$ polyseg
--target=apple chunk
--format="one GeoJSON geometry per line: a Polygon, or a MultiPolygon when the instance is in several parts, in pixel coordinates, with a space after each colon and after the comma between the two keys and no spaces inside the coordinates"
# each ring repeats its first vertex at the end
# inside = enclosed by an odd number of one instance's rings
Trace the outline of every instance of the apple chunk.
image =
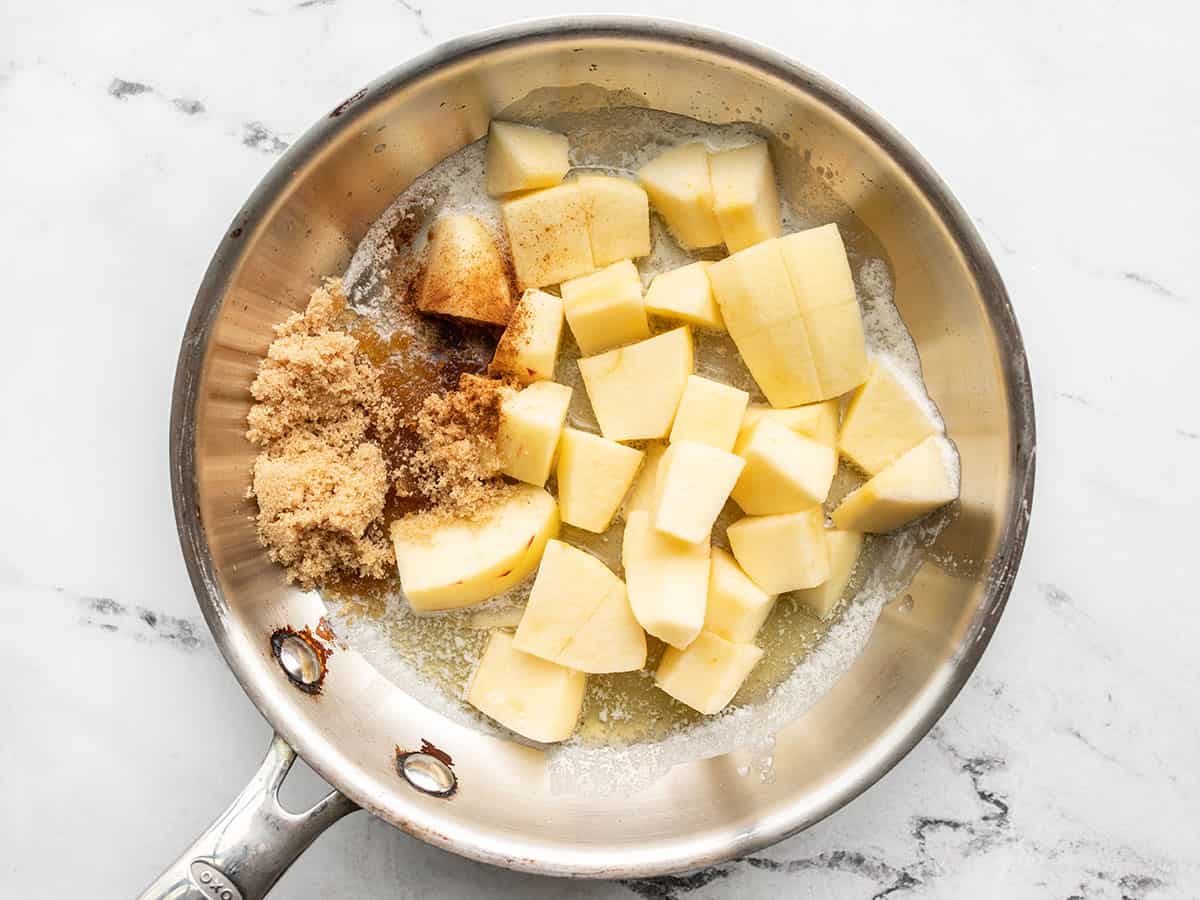
{"type": "Polygon", "coordinates": [[[747,407],[739,435],[739,441],[745,438],[753,426],[762,418],[771,419],[796,433],[810,438],[829,447],[834,447],[838,444],[839,400],[832,400],[783,409],[776,409],[758,404],[751,404],[747,407]]]}
{"type": "Polygon", "coordinates": [[[430,228],[425,259],[416,294],[416,306],[422,312],[490,324],[506,325],[511,317],[513,305],[508,269],[489,230],[472,215],[458,214],[442,216],[430,228]]]}
{"type": "Polygon", "coordinates": [[[641,279],[635,266],[630,260],[623,260],[585,276],[564,282],[560,288],[567,322],[584,356],[594,355],[619,345],[648,338],[650,332],[643,302],[641,279]]]}
{"type": "Polygon", "coordinates": [[[695,249],[717,245],[722,241],[721,231],[713,210],[713,193],[710,175],[708,151],[701,143],[690,143],[670,149],[643,166],[637,174],[655,207],[680,245],[686,249],[695,249]]]}
{"type": "Polygon", "coordinates": [[[488,192],[494,196],[553,186],[561,182],[569,169],[569,142],[565,136],[539,128],[494,120],[490,126],[485,155],[485,173],[488,192]]]}
{"type": "Polygon", "coordinates": [[[826,534],[830,563],[830,578],[820,586],[795,592],[795,599],[807,606],[813,613],[823,620],[829,618],[840,602],[853,573],[864,539],[861,533],[827,529],[826,534]]]}
{"type": "Polygon", "coordinates": [[[572,394],[572,388],[550,381],[537,381],[517,392],[509,394],[502,403],[497,438],[497,448],[501,472],[526,483],[541,487],[549,476],[572,394]]]}
{"type": "Polygon", "coordinates": [[[558,533],[559,519],[555,499],[542,488],[521,484],[488,508],[476,511],[472,517],[448,521],[441,514],[421,513],[406,516],[394,522],[391,529],[401,586],[413,609],[420,612],[459,608],[482,602],[518,584],[536,568],[547,541],[558,533]]]}
{"type": "Polygon", "coordinates": [[[583,672],[606,673],[638,670],[644,665],[647,651],[644,632],[631,611],[624,583],[594,556],[560,541],[553,540],[548,543],[514,641],[516,649],[583,672]]]}
{"type": "Polygon", "coordinates": [[[776,596],[761,589],[744,571],[728,551],[714,547],[712,553],[707,606],[703,629],[729,641],[746,643],[754,640],[774,605],[776,596]]]}
{"type": "Polygon", "coordinates": [[[541,743],[557,742],[568,739],[575,729],[581,709],[586,682],[585,674],[520,651],[514,647],[514,637],[502,631],[493,631],[467,691],[467,701],[483,713],[517,734],[541,743]]]}
{"type": "Polygon", "coordinates": [[[668,446],[660,441],[649,441],[646,447],[644,461],[626,500],[622,512],[623,518],[627,518],[630,513],[636,510],[650,511],[652,506],[659,464],[668,446]]]}
{"type": "Polygon", "coordinates": [[[941,426],[918,393],[919,389],[891,363],[879,356],[871,360],[866,382],[854,393],[847,407],[838,442],[839,450],[866,473],[874,475],[929,436],[940,433],[941,426]]]}
{"type": "Polygon", "coordinates": [[[562,434],[557,471],[557,479],[561,516],[565,523],[596,533],[601,533],[607,529],[635,477],[644,455],[641,451],[587,432],[566,427],[562,434]]]}
{"type": "Polygon", "coordinates": [[[702,260],[659,274],[653,278],[645,294],[645,306],[648,313],[658,316],[716,330],[725,331],[725,325],[706,272],[711,262],[702,260]]]}
{"type": "Polygon", "coordinates": [[[830,577],[829,553],[825,533],[823,511],[818,507],[807,511],[776,515],[746,517],[729,526],[727,533],[734,557],[756,584],[769,593],[779,594],[794,590],[815,587],[830,577]]]}
{"type": "Polygon", "coordinates": [[[659,463],[652,509],[654,527],[659,531],[684,541],[707,544],[713,526],[745,464],[744,460],[734,454],[691,441],[672,442],[659,463]]]}
{"type": "Polygon", "coordinates": [[[518,286],[523,289],[554,284],[586,274],[595,268],[591,253],[586,207],[577,185],[569,182],[554,187],[520,195],[502,203],[502,215],[509,240],[518,286]]]}
{"type": "Polygon", "coordinates": [[[490,373],[509,375],[524,383],[553,378],[560,344],[563,316],[563,306],[561,298],[537,289],[530,289],[525,291],[515,307],[507,327],[499,340],[489,368],[490,373]]]}
{"type": "Polygon", "coordinates": [[[651,252],[648,194],[640,184],[627,178],[609,175],[583,174],[578,177],[577,181],[588,211],[589,231],[594,262],[599,267],[618,261],[645,256],[651,252]]]}
{"type": "Polygon", "coordinates": [[[587,393],[604,436],[615,441],[662,438],[668,436],[688,376],[693,372],[694,356],[690,330],[685,326],[618,349],[578,360],[578,364],[587,393]]]}
{"type": "Polygon", "coordinates": [[[763,515],[800,511],[824,503],[837,468],[837,454],[832,448],[792,431],[772,419],[762,418],[739,440],[734,451],[745,460],[745,467],[732,493],[733,498],[744,511],[752,515],[763,515]]]}
{"type": "Polygon", "coordinates": [[[740,429],[749,398],[747,392],[692,374],[687,380],[670,434],[670,441],[691,440],[728,452],[732,450],[740,429]]]}
{"type": "Polygon", "coordinates": [[[646,631],[673,646],[683,648],[692,642],[700,632],[705,615],[709,569],[710,546],[707,542],[696,544],[680,541],[655,529],[648,512],[637,510],[627,516],[622,545],[622,559],[630,603],[636,618],[646,631]]]}
{"type": "Polygon", "coordinates": [[[767,144],[761,141],[743,147],[711,154],[710,169],[714,201],[713,208],[727,249],[731,253],[779,235],[782,229],[780,206],[775,177],[767,144]]]}
{"type": "Polygon", "coordinates": [[[889,532],[925,515],[957,498],[959,491],[958,455],[952,443],[940,434],[927,438],[847,496],[831,515],[838,529],[878,533],[889,532]]]}
{"type": "Polygon", "coordinates": [[[665,651],[655,675],[656,685],[673,697],[707,716],[721,711],[729,704],[763,653],[761,649],[750,644],[731,642],[709,632],[702,632],[684,651],[671,647],[665,651]]]}

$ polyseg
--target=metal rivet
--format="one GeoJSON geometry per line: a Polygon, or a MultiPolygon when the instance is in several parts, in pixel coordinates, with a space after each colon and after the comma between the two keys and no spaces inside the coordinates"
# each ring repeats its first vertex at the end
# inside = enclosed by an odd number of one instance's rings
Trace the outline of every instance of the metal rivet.
{"type": "Polygon", "coordinates": [[[455,792],[457,782],[455,774],[445,762],[429,754],[417,752],[400,755],[397,761],[397,768],[402,777],[417,790],[438,797],[446,797],[455,792]]]}
{"type": "Polygon", "coordinates": [[[277,657],[282,668],[289,678],[300,685],[311,686],[315,685],[320,681],[322,673],[321,663],[313,647],[296,634],[287,634],[278,641],[277,657]]]}

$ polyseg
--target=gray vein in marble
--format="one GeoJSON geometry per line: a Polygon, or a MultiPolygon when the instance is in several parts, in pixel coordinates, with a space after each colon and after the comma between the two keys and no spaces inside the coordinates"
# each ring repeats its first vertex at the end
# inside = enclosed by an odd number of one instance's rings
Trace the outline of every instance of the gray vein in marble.
{"type": "Polygon", "coordinates": [[[205,112],[206,108],[201,101],[189,98],[182,97],[178,97],[171,100],[172,105],[179,111],[186,115],[197,115],[205,112]]]}
{"type": "Polygon", "coordinates": [[[83,596],[71,598],[82,608],[80,624],[97,628],[106,632],[124,634],[138,641],[157,641],[175,645],[189,652],[209,647],[209,642],[202,622],[165,614],[140,606],[128,606],[108,597],[98,596],[83,596]]]}
{"type": "Polygon", "coordinates": [[[1091,408],[1092,404],[1086,397],[1078,394],[1067,392],[1060,392],[1058,396],[1080,405],[1091,408]]]}
{"type": "Polygon", "coordinates": [[[338,0],[302,0],[294,5],[293,9],[300,9],[313,7],[334,5],[338,0]]]}
{"type": "Polygon", "coordinates": [[[1073,600],[1069,594],[1056,585],[1046,582],[1039,582],[1037,586],[1045,599],[1050,606],[1058,608],[1073,605],[1073,600]]]}
{"type": "Polygon", "coordinates": [[[424,17],[424,11],[422,7],[417,7],[408,0],[398,0],[399,5],[412,14],[416,21],[418,29],[423,36],[432,37],[431,31],[428,27],[424,17]]]}
{"type": "Polygon", "coordinates": [[[146,84],[140,82],[130,81],[114,77],[110,83],[107,90],[109,95],[119,100],[123,100],[129,97],[139,95],[144,93],[153,92],[153,88],[146,84]]]}
{"type": "Polygon", "coordinates": [[[284,140],[277,134],[268,129],[262,122],[255,121],[243,124],[243,132],[242,143],[246,146],[270,154],[280,154],[288,148],[289,142],[284,140]]]}
{"type": "Polygon", "coordinates": [[[1140,286],[1159,296],[1186,302],[1186,298],[1174,292],[1158,281],[1142,273],[1134,271],[1124,271],[1119,273],[1121,278],[1140,286]]]}
{"type": "Polygon", "coordinates": [[[1199,433],[1177,428],[1176,433],[1180,436],[1192,440],[1200,440],[1200,433],[1199,433]]]}
{"type": "Polygon", "coordinates": [[[1122,762],[1115,756],[1101,749],[1077,728],[1069,725],[1064,732],[1076,740],[1097,756],[1114,765],[1124,767],[1122,762]]]}
{"type": "Polygon", "coordinates": [[[1012,256],[1016,255],[1015,249],[1001,238],[982,218],[976,216],[972,219],[982,230],[990,234],[992,242],[1002,250],[1006,254],[1012,256]]]}

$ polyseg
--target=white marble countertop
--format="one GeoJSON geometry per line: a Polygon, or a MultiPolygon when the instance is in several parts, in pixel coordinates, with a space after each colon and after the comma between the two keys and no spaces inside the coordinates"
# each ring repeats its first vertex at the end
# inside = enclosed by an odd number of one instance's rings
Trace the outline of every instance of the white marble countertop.
{"type": "MultiPolygon", "coordinates": [[[[338,824],[280,881],[275,897],[608,898],[824,897],[1193,897],[1200,894],[1200,693],[1197,586],[1185,573],[1200,496],[1200,293],[1193,278],[1200,223],[1200,96],[1193,11],[1181,6],[1024,3],[788,4],[663,1],[652,11],[730,30],[774,46],[837,80],[896,124],[934,164],[976,219],[1004,273],[1028,344],[1039,420],[1038,493],[1024,562],[1006,615],[975,676],[933,734],[875,788],[819,826],[747,861],[657,883],[570,884],[489,869],[428,847],[361,813],[338,824]]],[[[8,675],[0,704],[0,896],[129,898],[143,887],[238,791],[264,751],[270,733],[218,656],[199,617],[178,549],[168,487],[166,418],[179,337],[201,275],[232,214],[279,153],[319,115],[371,78],[438,41],[514,18],[584,10],[547,2],[424,4],[419,0],[214,0],[186,5],[9,0],[0,11],[0,246],[6,261],[0,427],[0,652],[8,675]]],[[[312,775],[287,790],[315,797],[312,775]]]]}

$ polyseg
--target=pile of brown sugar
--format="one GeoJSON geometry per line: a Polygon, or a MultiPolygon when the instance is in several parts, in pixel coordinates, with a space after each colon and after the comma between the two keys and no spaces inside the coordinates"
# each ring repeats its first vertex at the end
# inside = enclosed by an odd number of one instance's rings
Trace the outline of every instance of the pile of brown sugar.
{"type": "Polygon", "coordinates": [[[250,390],[255,401],[247,417],[247,436],[259,449],[249,495],[258,500],[258,537],[272,559],[283,566],[288,580],[310,590],[350,579],[383,580],[395,575],[394,553],[389,538],[389,519],[410,512],[423,530],[449,518],[470,518],[485,513],[512,488],[500,477],[500,462],[496,448],[503,400],[513,388],[506,382],[468,373],[461,374],[457,389],[428,395],[415,410],[405,416],[388,395],[388,382],[362,333],[371,327],[349,313],[340,281],[330,280],[313,292],[307,308],[281,324],[250,390]]]}
{"type": "Polygon", "coordinates": [[[261,449],[255,463],[250,494],[259,501],[258,534],[270,557],[284,567],[288,580],[309,589],[337,576],[386,577],[395,562],[382,517],[389,485],[388,470],[378,443],[395,428],[395,412],[381,390],[378,373],[361,351],[358,341],[340,328],[347,304],[339,281],[329,281],[314,291],[305,312],[292,315],[280,326],[250,390],[256,402],[247,416],[247,438],[261,449]]]}

